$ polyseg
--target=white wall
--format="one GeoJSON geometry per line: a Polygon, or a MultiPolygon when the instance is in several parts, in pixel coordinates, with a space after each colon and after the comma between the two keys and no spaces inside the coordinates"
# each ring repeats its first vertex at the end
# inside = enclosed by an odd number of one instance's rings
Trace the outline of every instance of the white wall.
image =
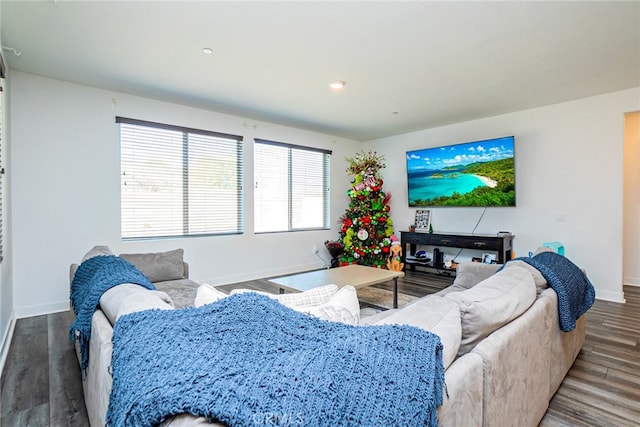
{"type": "MultiPolygon", "coordinates": [[[[0,266],[0,370],[3,368],[11,338],[15,319],[13,308],[13,292],[11,276],[12,251],[11,238],[10,193],[10,177],[6,174],[0,177],[3,186],[2,191],[2,217],[3,251],[4,258],[0,266]]],[[[3,85],[3,90],[0,94],[3,103],[2,116],[2,133],[1,137],[2,151],[1,155],[2,159],[1,166],[8,170],[10,169],[10,163],[8,160],[10,149],[9,137],[10,119],[8,104],[10,88],[8,84],[9,80],[7,77],[3,85]]],[[[2,5],[0,2],[0,23],[2,5]]]]}
{"type": "Polygon", "coordinates": [[[640,112],[634,112],[625,114],[624,172],[623,251],[624,255],[623,262],[623,276],[624,284],[640,286],[640,112]]]}
{"type": "MultiPolygon", "coordinates": [[[[349,186],[344,158],[370,146],[386,156],[385,190],[392,193],[392,215],[398,231],[412,222],[415,210],[407,208],[405,154],[407,150],[512,134],[516,135],[517,208],[489,208],[475,232],[492,234],[502,229],[516,233],[515,252],[522,256],[545,241],[562,240],[569,257],[586,268],[601,298],[622,302],[622,193],[623,113],[640,109],[639,88],[571,102],[387,138],[362,144],[315,133],[62,82],[13,71],[11,75],[10,181],[11,185],[13,306],[19,318],[68,308],[68,264],[76,262],[93,244],[108,244],[117,252],[160,251],[183,246],[194,279],[220,284],[322,267],[311,249],[338,235],[336,222],[348,203],[345,193],[349,186]],[[119,145],[115,115],[244,135],[246,164],[252,165],[252,138],[257,137],[332,149],[332,231],[253,235],[253,219],[252,185],[245,185],[246,226],[244,235],[150,241],[122,242],[119,237],[119,145]]],[[[433,218],[435,231],[470,232],[483,210],[472,208],[435,208],[433,218]]],[[[250,166],[245,175],[246,184],[253,182],[250,166]]]]}
{"type": "Polygon", "coordinates": [[[359,143],[325,135],[97,89],[44,78],[14,71],[12,79],[11,114],[13,212],[14,270],[14,307],[19,318],[68,308],[68,266],[77,261],[95,244],[108,244],[116,253],[168,250],[179,247],[185,248],[185,258],[190,264],[190,276],[195,280],[221,284],[323,267],[323,263],[313,252],[313,246],[322,247],[324,241],[338,237],[336,219],[343,213],[348,201],[345,193],[350,181],[344,172],[346,158],[359,149],[359,143]],[[120,238],[120,179],[118,126],[114,122],[115,115],[235,134],[244,136],[246,173],[245,178],[245,233],[241,235],[149,241],[122,242],[120,238]],[[332,180],[331,220],[333,230],[253,235],[252,142],[254,137],[286,142],[333,150],[331,165],[332,180]]]}
{"type": "MultiPolygon", "coordinates": [[[[385,186],[393,195],[391,204],[394,222],[398,229],[406,229],[415,214],[415,209],[409,209],[407,201],[405,151],[509,135],[516,137],[516,188],[517,208],[488,208],[475,233],[491,234],[504,229],[515,234],[514,246],[517,257],[534,250],[544,242],[558,240],[564,244],[567,256],[586,270],[597,291],[597,298],[623,302],[622,279],[623,133],[623,117],[625,112],[637,110],[640,105],[640,88],[575,101],[371,141],[370,145],[387,158],[385,186]]],[[[432,211],[434,231],[471,233],[482,212],[482,208],[436,208],[432,211]]]]}

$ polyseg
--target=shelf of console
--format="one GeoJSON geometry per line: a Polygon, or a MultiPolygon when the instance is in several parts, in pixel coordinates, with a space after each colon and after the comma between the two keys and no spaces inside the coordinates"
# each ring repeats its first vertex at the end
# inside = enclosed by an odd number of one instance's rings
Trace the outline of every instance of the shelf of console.
{"type": "Polygon", "coordinates": [[[413,256],[418,245],[441,247],[450,247],[454,248],[479,250],[489,252],[497,252],[497,258],[496,262],[502,264],[507,260],[511,259],[513,234],[504,232],[494,235],[485,235],[454,233],[430,233],[408,232],[401,232],[402,262],[411,267],[417,264],[410,262],[406,263],[406,254],[413,256]],[[410,249],[407,251],[407,244],[410,249]]]}

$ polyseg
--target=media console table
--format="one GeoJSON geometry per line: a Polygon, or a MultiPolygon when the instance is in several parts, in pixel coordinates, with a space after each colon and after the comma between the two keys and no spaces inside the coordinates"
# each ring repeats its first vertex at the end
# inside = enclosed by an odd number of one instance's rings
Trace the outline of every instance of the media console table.
{"type": "MultiPolygon", "coordinates": [[[[437,247],[445,247],[480,250],[490,252],[497,252],[497,258],[496,262],[500,264],[511,258],[513,234],[507,233],[499,233],[499,235],[457,234],[426,233],[418,232],[401,232],[401,246],[403,250],[401,260],[405,265],[405,271],[408,265],[413,270],[417,264],[407,264],[406,259],[406,254],[415,255],[417,245],[421,245],[437,247]],[[409,245],[409,250],[407,253],[407,245],[409,245]]],[[[445,266],[439,265],[427,264],[426,267],[437,268],[442,268],[445,266]]]]}

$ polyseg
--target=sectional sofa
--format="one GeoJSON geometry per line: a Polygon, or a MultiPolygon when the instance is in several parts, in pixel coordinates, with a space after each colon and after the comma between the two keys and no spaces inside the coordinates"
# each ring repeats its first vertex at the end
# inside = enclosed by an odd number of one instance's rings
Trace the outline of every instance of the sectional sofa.
{"type": "Polygon", "coordinates": [[[522,262],[513,262],[496,274],[499,266],[477,263],[461,263],[453,285],[435,294],[424,297],[402,308],[383,312],[364,319],[361,324],[405,323],[433,331],[441,337],[444,345],[445,380],[448,396],[439,411],[440,426],[482,426],[486,427],[537,426],[547,410],[549,403],[581,349],[585,338],[585,315],[578,318],[574,331],[564,332],[559,328],[558,297],[538,270],[522,262]]]}
{"type": "MultiPolygon", "coordinates": [[[[512,262],[499,272],[499,266],[474,263],[460,263],[454,284],[436,294],[423,297],[404,307],[379,313],[361,320],[361,325],[407,324],[431,331],[439,336],[442,342],[446,389],[443,405],[438,410],[439,426],[536,426],[544,415],[551,399],[580,351],[585,337],[585,315],[578,318],[571,332],[563,332],[559,326],[558,298],[539,271],[524,262],[512,262]]],[[[90,358],[83,384],[86,403],[91,425],[104,425],[112,381],[110,372],[113,326],[118,317],[136,311],[147,309],[172,309],[192,305],[200,285],[188,279],[188,272],[179,253],[123,255],[154,281],[158,291],[151,291],[130,285],[117,286],[104,295],[91,320],[90,358]]],[[[207,424],[205,419],[182,413],[165,422],[173,426],[207,424]]],[[[71,265],[72,278],[78,265],[71,265]]],[[[89,252],[85,258],[96,255],[89,252]]]]}

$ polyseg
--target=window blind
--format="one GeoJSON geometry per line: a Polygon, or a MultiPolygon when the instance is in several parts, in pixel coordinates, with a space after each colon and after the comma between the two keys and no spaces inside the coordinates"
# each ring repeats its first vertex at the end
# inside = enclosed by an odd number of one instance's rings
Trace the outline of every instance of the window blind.
{"type": "Polygon", "coordinates": [[[242,137],[234,135],[117,117],[116,122],[120,124],[121,162],[121,233],[123,239],[129,239],[241,233],[243,229],[243,154],[242,137]]]}
{"type": "MultiPolygon", "coordinates": [[[[3,146],[3,118],[4,108],[3,110],[4,94],[3,89],[4,85],[4,81],[0,81],[0,86],[0,263],[3,259],[3,256],[4,216],[3,191],[5,171],[4,169],[2,156],[3,146]]],[[[0,68],[0,78],[4,78],[4,63],[0,68]]]]}
{"type": "Polygon", "coordinates": [[[254,229],[256,233],[290,231],[329,228],[330,174],[330,159],[331,151],[312,148],[272,141],[255,139],[254,144],[254,229]]]}

